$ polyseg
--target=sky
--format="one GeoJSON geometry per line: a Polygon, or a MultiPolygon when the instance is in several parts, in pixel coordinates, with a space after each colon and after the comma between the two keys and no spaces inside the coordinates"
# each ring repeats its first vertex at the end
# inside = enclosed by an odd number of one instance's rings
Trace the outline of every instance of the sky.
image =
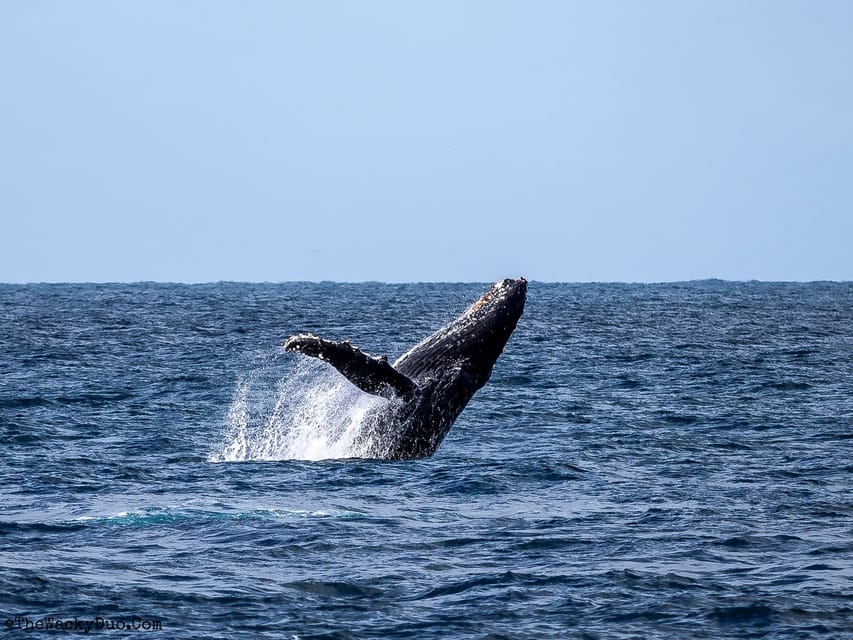
{"type": "Polygon", "coordinates": [[[0,4],[0,282],[211,281],[492,281],[511,276],[543,281],[818,280],[853,280],[853,2],[825,0],[525,1],[141,1],[33,0],[0,4]]]}

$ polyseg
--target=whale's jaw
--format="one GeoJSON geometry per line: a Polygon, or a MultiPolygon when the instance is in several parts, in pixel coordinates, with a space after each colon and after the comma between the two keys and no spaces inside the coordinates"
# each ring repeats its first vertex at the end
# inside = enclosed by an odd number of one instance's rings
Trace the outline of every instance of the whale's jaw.
{"type": "Polygon", "coordinates": [[[401,373],[416,380],[428,376],[435,376],[437,372],[453,364],[465,367],[476,378],[477,390],[488,380],[493,366],[503,350],[523,312],[526,299],[527,282],[523,277],[516,280],[506,279],[494,284],[488,292],[470,306],[463,314],[428,337],[397,360],[392,366],[401,373]]]}

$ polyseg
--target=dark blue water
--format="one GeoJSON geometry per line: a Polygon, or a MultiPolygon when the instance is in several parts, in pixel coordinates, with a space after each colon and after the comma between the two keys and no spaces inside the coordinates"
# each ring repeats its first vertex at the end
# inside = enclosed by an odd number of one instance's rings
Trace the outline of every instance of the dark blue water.
{"type": "Polygon", "coordinates": [[[323,366],[280,351],[281,340],[295,332],[310,331],[394,357],[464,309],[487,285],[449,284],[387,285],[285,284],[0,286],[0,612],[3,637],[27,636],[26,627],[44,619],[161,626],[163,630],[130,632],[135,637],[212,638],[851,638],[853,629],[853,283],[778,284],[710,282],[664,285],[530,285],[527,311],[486,387],[476,395],[433,458],[411,462],[279,459],[345,454],[343,434],[357,423],[359,406],[372,402],[323,366]]]}

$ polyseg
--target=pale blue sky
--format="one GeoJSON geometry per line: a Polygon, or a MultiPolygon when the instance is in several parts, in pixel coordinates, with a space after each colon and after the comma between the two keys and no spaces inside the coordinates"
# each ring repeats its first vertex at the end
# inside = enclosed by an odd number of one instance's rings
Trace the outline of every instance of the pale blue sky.
{"type": "Polygon", "coordinates": [[[853,2],[807,1],[386,2],[28,1],[0,4],[0,213],[3,223],[0,281],[283,281],[287,280],[492,281],[507,275],[561,281],[652,281],[706,278],[785,280],[853,279],[853,2]]]}

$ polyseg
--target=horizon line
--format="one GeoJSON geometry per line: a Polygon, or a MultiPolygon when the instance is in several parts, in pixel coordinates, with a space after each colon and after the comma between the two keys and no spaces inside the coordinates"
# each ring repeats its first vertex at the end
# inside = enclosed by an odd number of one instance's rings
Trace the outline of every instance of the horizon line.
{"type": "MultiPolygon", "coordinates": [[[[73,281],[51,280],[16,282],[0,281],[0,286],[79,285],[168,285],[200,286],[222,284],[248,284],[252,285],[267,284],[277,285],[284,284],[320,284],[353,285],[376,284],[389,285],[432,284],[445,284],[470,285],[493,284],[492,280],[411,280],[407,281],[377,280],[332,280],[328,279],[316,280],[225,280],[212,280],[185,281],[177,280],[114,280],[92,281],[73,281]]],[[[733,279],[708,277],[677,280],[550,280],[527,279],[529,283],[542,284],[599,285],[603,284],[638,285],[709,283],[713,282],[738,284],[810,284],[825,283],[844,284],[853,283],[853,280],[820,279],[787,280],[733,279]]]]}

